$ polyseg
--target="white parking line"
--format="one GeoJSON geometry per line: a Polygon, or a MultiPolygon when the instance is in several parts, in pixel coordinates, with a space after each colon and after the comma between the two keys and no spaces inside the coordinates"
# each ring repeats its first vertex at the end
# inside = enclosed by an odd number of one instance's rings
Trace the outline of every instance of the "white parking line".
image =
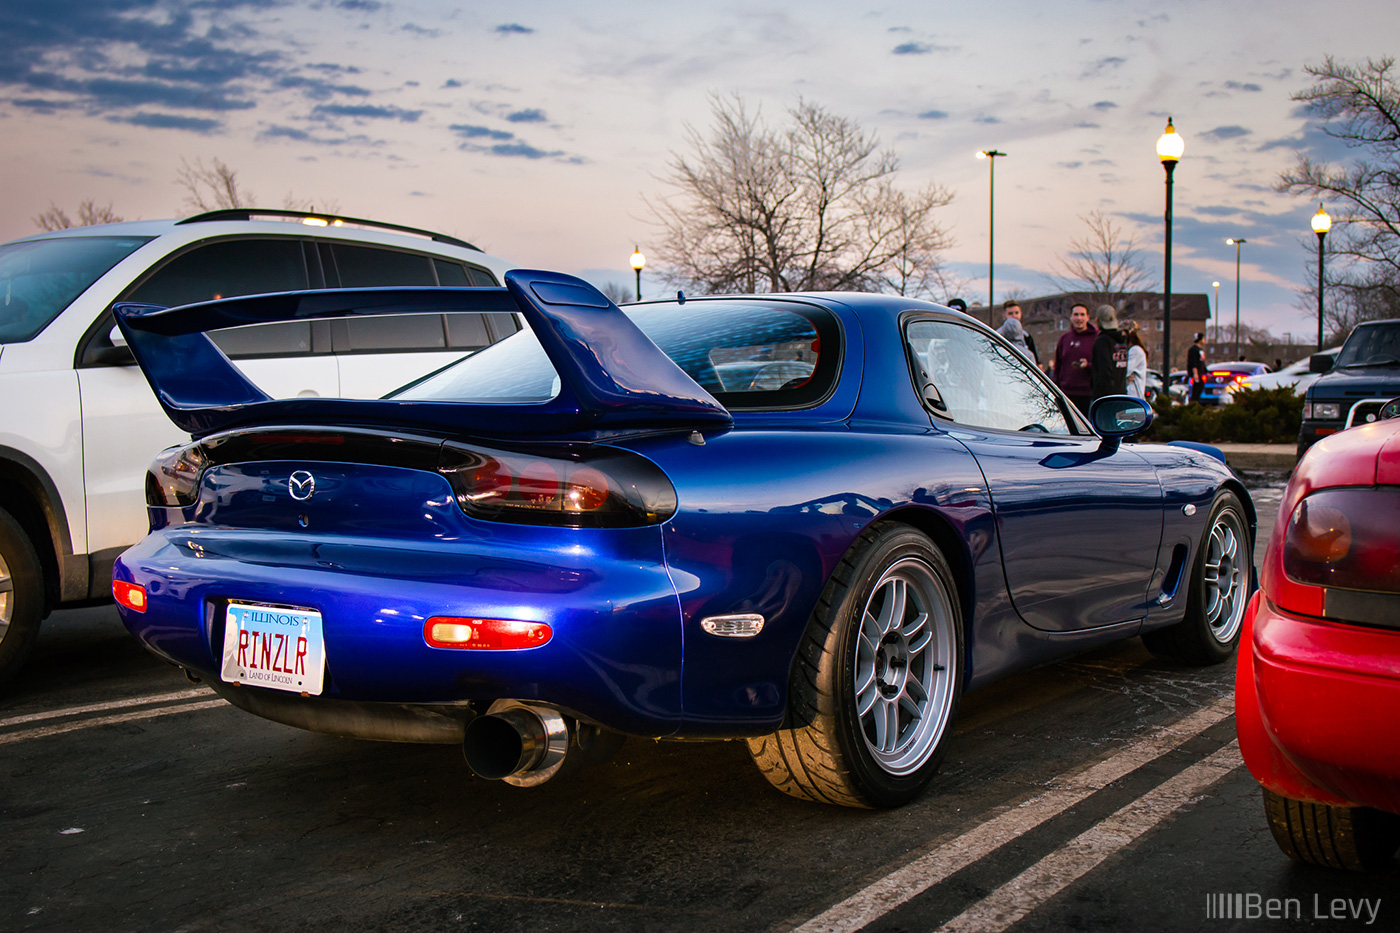
{"type": "Polygon", "coordinates": [[[115,715],[86,719],[25,730],[0,735],[0,746],[104,725],[144,720],[174,714],[220,707],[230,707],[225,700],[216,698],[212,700],[161,707],[154,709],[136,711],[115,715]]]}
{"type": "Polygon", "coordinates": [[[1122,808],[996,890],[939,928],[940,933],[1001,933],[1186,804],[1194,796],[1243,765],[1237,742],[1231,743],[1186,769],[1122,808]]]}
{"type": "Polygon", "coordinates": [[[0,728],[27,723],[68,716],[128,707],[141,706],[178,700],[212,693],[208,688],[193,688],[162,694],[136,697],[96,704],[58,709],[0,720],[0,728]]]}
{"type": "Polygon", "coordinates": [[[945,842],[798,927],[793,933],[853,933],[958,871],[974,863],[1007,842],[1045,822],[1104,787],[1193,738],[1233,714],[1234,698],[1224,697],[1081,771],[1062,775],[1053,782],[1057,786],[987,820],[959,836],[945,842]]]}

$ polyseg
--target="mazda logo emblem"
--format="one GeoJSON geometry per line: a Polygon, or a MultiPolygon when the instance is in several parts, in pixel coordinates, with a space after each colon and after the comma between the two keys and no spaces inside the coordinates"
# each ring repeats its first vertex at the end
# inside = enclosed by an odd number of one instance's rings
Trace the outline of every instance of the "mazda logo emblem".
{"type": "Polygon", "coordinates": [[[315,493],[315,478],[309,471],[300,470],[291,474],[288,483],[289,492],[292,498],[299,501],[309,500],[315,493]]]}

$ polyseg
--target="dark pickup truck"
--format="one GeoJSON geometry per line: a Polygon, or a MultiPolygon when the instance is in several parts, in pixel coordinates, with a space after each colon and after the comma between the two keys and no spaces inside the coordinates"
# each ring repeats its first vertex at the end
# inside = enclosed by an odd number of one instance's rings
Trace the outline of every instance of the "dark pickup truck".
{"type": "Polygon", "coordinates": [[[1320,438],[1352,426],[1377,420],[1381,407],[1389,400],[1400,396],[1400,319],[1366,322],[1356,327],[1330,365],[1325,353],[1312,357],[1311,371],[1326,373],[1308,388],[1303,405],[1302,420],[1298,441],[1299,456],[1320,438]]]}

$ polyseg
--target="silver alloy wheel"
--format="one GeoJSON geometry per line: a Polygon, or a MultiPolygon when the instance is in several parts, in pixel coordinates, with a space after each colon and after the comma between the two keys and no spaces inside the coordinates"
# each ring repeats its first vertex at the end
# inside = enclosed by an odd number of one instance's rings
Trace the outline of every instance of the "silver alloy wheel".
{"type": "Polygon", "coordinates": [[[3,639],[12,619],[13,609],[13,580],[6,561],[0,555],[0,639],[3,639]]]}
{"type": "Polygon", "coordinates": [[[956,632],[951,594],[933,568],[922,559],[910,557],[898,561],[886,569],[873,588],[860,617],[859,639],[854,658],[856,712],[867,749],[884,772],[897,776],[913,773],[930,759],[947,727],[960,663],[956,655],[956,632]]]}
{"type": "Polygon", "coordinates": [[[1248,551],[1244,546],[1245,534],[1238,512],[1228,508],[1219,513],[1207,539],[1201,582],[1205,619],[1214,638],[1222,644],[1228,644],[1239,633],[1246,606],[1246,595],[1250,570],[1248,551]]]}

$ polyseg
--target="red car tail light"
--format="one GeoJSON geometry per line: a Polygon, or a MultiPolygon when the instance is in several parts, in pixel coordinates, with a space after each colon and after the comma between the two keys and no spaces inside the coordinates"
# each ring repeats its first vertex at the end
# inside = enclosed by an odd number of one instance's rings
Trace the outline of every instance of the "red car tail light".
{"type": "Polygon", "coordinates": [[[1383,486],[1379,487],[1340,487],[1318,491],[1300,501],[1290,517],[1283,549],[1283,564],[1286,577],[1301,584],[1382,593],[1400,593],[1400,487],[1383,486]]]}
{"type": "Polygon", "coordinates": [[[424,639],[430,646],[439,648],[512,650],[538,647],[547,643],[552,638],[552,628],[546,623],[521,621],[454,617],[431,617],[424,625],[424,639]]]}
{"type": "Polygon", "coordinates": [[[113,596],[116,602],[120,605],[135,612],[144,613],[147,607],[147,595],[144,588],[136,584],[115,579],[112,583],[113,596]]]}
{"type": "Polygon", "coordinates": [[[194,504],[198,497],[199,482],[208,461],[201,446],[197,443],[181,448],[171,448],[161,452],[152,463],[147,472],[145,490],[147,505],[155,507],[182,507],[194,504]]]}
{"type": "Polygon", "coordinates": [[[508,450],[445,443],[439,470],[448,478],[463,512],[478,518],[496,521],[576,527],[631,527],[663,523],[676,511],[675,488],[657,466],[637,454],[612,448],[508,450]]]}

